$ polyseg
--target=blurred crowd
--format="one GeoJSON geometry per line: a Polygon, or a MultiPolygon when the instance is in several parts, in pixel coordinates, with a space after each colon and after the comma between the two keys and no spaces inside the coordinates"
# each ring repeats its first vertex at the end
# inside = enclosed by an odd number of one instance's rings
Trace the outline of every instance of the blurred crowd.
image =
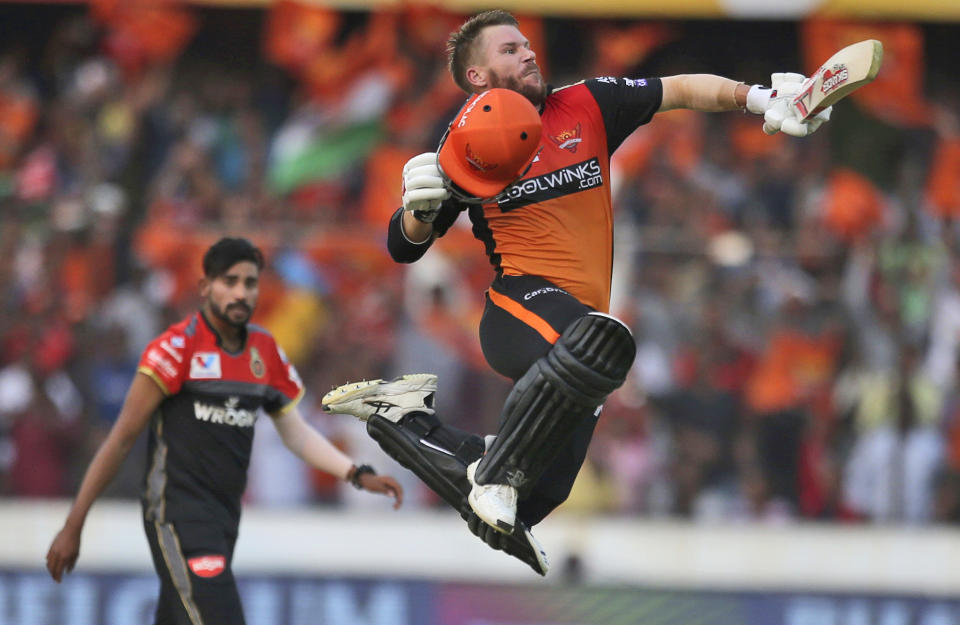
{"type": "MultiPolygon", "coordinates": [[[[385,252],[385,224],[399,202],[399,172],[407,158],[432,148],[463,98],[445,72],[443,43],[464,16],[416,6],[377,12],[337,12],[284,0],[268,11],[160,7],[143,14],[107,0],[38,14],[5,7],[0,55],[0,496],[69,497],[118,411],[144,345],[161,330],[196,308],[201,253],[221,235],[248,236],[269,256],[255,321],[273,332],[308,384],[303,412],[332,440],[385,470],[391,464],[352,419],[322,415],[317,400],[331,387],[349,380],[431,370],[442,375],[437,410],[444,419],[467,430],[493,432],[509,384],[484,365],[475,330],[492,271],[465,218],[419,264],[395,266],[385,252]],[[34,24],[17,37],[16,25],[34,24]]],[[[638,341],[638,356],[627,384],[607,401],[586,466],[565,509],[577,512],[684,518],[705,522],[810,520],[920,524],[960,522],[960,231],[951,216],[960,211],[960,86],[954,77],[917,96],[922,112],[888,99],[843,102],[820,133],[803,140],[762,135],[758,118],[738,114],[706,115],[680,111],[659,115],[625,142],[612,165],[617,216],[614,312],[629,322],[638,341]]],[[[557,84],[592,75],[662,75],[684,71],[724,72],[757,82],[801,57],[799,49],[767,63],[717,69],[682,50],[704,27],[680,23],[621,23],[521,18],[548,78],[557,84]]],[[[368,505],[330,477],[312,472],[285,450],[265,417],[258,421],[248,500],[260,505],[368,505]]],[[[144,451],[140,445],[108,493],[136,497],[144,451]]],[[[884,25],[901,64],[925,32],[914,25],[884,25]]],[[[814,58],[835,41],[815,41],[830,29],[778,24],[814,58]]],[[[438,503],[408,472],[391,467],[405,482],[412,508],[438,503]]]]}

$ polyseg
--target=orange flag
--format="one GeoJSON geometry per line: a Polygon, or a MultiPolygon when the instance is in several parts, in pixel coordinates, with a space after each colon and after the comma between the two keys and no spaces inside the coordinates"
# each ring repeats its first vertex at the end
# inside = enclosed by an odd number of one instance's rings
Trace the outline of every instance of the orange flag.
{"type": "Polygon", "coordinates": [[[339,13],[329,8],[290,0],[280,0],[271,6],[266,27],[265,44],[266,55],[272,62],[293,72],[297,73],[328,48],[339,30],[341,19],[339,13]]]}
{"type": "Polygon", "coordinates": [[[137,72],[145,63],[172,60],[183,50],[196,30],[196,21],[192,13],[173,0],[91,0],[90,9],[94,18],[107,26],[108,32],[105,45],[117,62],[128,72],[137,72]]]}
{"type": "Polygon", "coordinates": [[[881,221],[884,201],[881,192],[864,176],[850,169],[837,167],[830,175],[825,192],[825,197],[823,209],[825,226],[843,241],[852,242],[867,234],[881,221]]]}
{"type": "Polygon", "coordinates": [[[960,137],[943,137],[940,141],[935,153],[927,185],[927,198],[934,213],[938,216],[955,218],[960,217],[960,137]]]}
{"type": "Polygon", "coordinates": [[[624,27],[620,25],[604,25],[597,28],[592,39],[595,50],[595,57],[591,74],[598,75],[626,76],[652,52],[675,38],[675,31],[671,26],[661,23],[640,23],[624,27]]]}

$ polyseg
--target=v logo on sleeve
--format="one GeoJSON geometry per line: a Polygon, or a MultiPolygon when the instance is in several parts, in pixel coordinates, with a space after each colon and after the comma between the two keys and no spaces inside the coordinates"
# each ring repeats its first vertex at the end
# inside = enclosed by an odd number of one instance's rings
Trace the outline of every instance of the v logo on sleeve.
{"type": "Polygon", "coordinates": [[[220,379],[222,376],[221,369],[220,354],[216,352],[195,352],[191,359],[190,374],[190,378],[195,379],[220,379]]]}

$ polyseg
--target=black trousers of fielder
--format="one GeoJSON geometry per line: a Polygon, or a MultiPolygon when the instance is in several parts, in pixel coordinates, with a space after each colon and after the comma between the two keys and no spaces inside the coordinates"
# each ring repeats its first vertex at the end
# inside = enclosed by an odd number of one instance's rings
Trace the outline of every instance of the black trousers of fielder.
{"type": "Polygon", "coordinates": [[[212,520],[196,521],[156,522],[144,519],[144,528],[150,546],[153,562],[160,581],[160,591],[155,618],[155,625],[244,625],[245,621],[238,591],[231,567],[234,546],[237,536],[235,527],[229,527],[212,520]],[[198,575],[192,571],[188,560],[204,556],[223,556],[225,566],[218,574],[207,577],[198,575]]]}

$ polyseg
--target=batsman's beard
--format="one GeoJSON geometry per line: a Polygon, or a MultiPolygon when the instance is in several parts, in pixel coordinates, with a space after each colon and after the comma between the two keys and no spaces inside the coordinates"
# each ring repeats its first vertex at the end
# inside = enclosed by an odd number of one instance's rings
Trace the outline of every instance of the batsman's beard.
{"type": "Polygon", "coordinates": [[[546,97],[547,87],[538,69],[533,72],[525,74],[519,78],[515,76],[503,77],[491,72],[489,78],[490,88],[506,88],[521,94],[529,100],[535,107],[539,108],[543,103],[546,97]],[[537,84],[531,84],[526,78],[534,74],[538,79],[537,84]]]}

